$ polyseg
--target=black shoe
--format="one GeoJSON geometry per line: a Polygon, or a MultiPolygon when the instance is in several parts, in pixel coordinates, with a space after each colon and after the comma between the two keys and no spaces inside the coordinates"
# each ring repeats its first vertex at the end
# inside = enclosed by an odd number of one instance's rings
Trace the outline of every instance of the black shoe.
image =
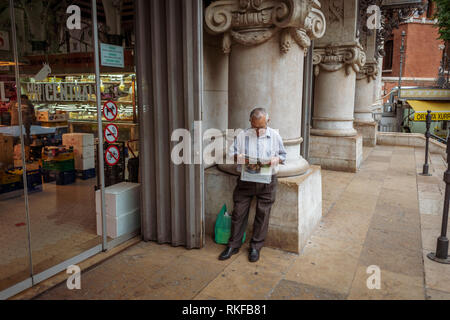
{"type": "Polygon", "coordinates": [[[232,248],[227,246],[227,247],[220,255],[218,259],[220,260],[224,260],[229,259],[232,255],[237,253],[239,252],[239,248],[232,248]]]}
{"type": "Polygon", "coordinates": [[[249,256],[248,257],[250,262],[255,262],[259,260],[259,250],[258,250],[254,248],[250,248],[249,252],[249,256]]]}

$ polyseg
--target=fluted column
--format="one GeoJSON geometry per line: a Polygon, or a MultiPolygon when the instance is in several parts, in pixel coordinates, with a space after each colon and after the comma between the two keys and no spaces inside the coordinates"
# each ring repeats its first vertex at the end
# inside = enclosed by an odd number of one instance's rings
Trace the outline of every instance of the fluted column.
{"type": "Polygon", "coordinates": [[[312,135],[327,136],[353,136],[357,134],[356,130],[353,128],[354,112],[355,86],[356,73],[360,71],[365,62],[365,55],[358,41],[354,41],[348,43],[332,44],[324,46],[317,46],[314,50],[313,63],[316,65],[314,70],[316,78],[315,83],[315,96],[312,135]]]}
{"type": "MultiPolygon", "coordinates": [[[[229,94],[228,125],[230,129],[249,128],[249,113],[255,107],[265,107],[271,116],[269,126],[279,130],[288,153],[286,164],[280,166],[278,175],[282,177],[302,174],[308,170],[309,164],[300,156],[301,130],[302,88],[304,54],[313,39],[322,37],[325,31],[325,19],[320,9],[320,3],[316,0],[221,0],[213,2],[206,10],[205,15],[206,30],[211,33],[223,35],[222,46],[224,53],[229,54],[229,94]]],[[[219,165],[221,169],[236,174],[234,166],[219,165]]]]}

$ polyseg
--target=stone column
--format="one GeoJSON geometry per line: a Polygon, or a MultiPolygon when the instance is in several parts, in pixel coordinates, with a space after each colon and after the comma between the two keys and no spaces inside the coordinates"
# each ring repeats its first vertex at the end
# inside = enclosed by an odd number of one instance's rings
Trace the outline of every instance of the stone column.
{"type": "Polygon", "coordinates": [[[377,60],[377,73],[375,81],[374,98],[375,103],[378,105],[382,105],[382,101],[381,99],[383,95],[382,92],[382,73],[383,57],[379,57],[377,60]]]}
{"type": "Polygon", "coordinates": [[[366,32],[362,32],[360,40],[365,51],[366,59],[366,63],[356,75],[355,109],[354,118],[355,116],[354,127],[363,137],[363,145],[372,147],[376,145],[376,137],[377,125],[373,116],[375,99],[374,101],[374,94],[376,87],[376,78],[378,74],[378,66],[376,44],[376,33],[370,30],[366,32]]]}
{"type": "Polygon", "coordinates": [[[354,127],[363,137],[363,145],[373,147],[376,145],[376,138],[377,124],[374,119],[373,115],[374,101],[375,82],[378,69],[377,61],[366,62],[365,66],[358,73],[356,77],[355,110],[354,118],[355,116],[354,127]]]}
{"type": "MultiPolygon", "coordinates": [[[[270,116],[269,126],[279,130],[288,153],[286,164],[280,166],[278,176],[283,177],[304,174],[310,166],[300,155],[302,94],[303,62],[305,52],[310,45],[312,39],[319,38],[325,33],[325,18],[320,10],[320,3],[316,0],[282,0],[278,1],[268,0],[220,0],[214,2],[206,9],[205,16],[206,30],[210,33],[223,35],[223,51],[229,54],[229,88],[228,125],[230,129],[243,129],[249,127],[249,113],[256,106],[267,108],[270,116]]],[[[223,170],[236,175],[235,165],[218,165],[223,170]]]]}
{"type": "Polygon", "coordinates": [[[355,121],[362,122],[375,122],[372,113],[372,106],[374,103],[374,97],[375,83],[377,71],[377,64],[374,60],[373,62],[366,62],[365,66],[358,72],[356,76],[355,101],[355,108],[354,115],[355,121]]]}
{"type": "Polygon", "coordinates": [[[315,42],[313,61],[314,65],[315,83],[313,122],[311,131],[310,156],[310,163],[319,164],[325,169],[356,172],[362,160],[362,138],[353,127],[356,73],[364,66],[366,59],[363,48],[356,37],[357,31],[357,23],[358,7],[357,0],[328,0],[322,2],[324,15],[327,21],[327,28],[325,36],[315,42]]]}
{"type": "Polygon", "coordinates": [[[315,47],[314,52],[313,63],[316,65],[314,70],[316,78],[315,85],[315,97],[312,135],[321,136],[355,136],[357,133],[353,127],[354,113],[354,101],[356,72],[359,72],[365,61],[365,55],[360,44],[356,41],[347,44],[331,45],[324,47],[315,47]]]}
{"type": "MultiPolygon", "coordinates": [[[[321,169],[317,166],[311,166],[300,156],[302,96],[303,67],[304,55],[311,43],[311,39],[320,38],[325,33],[325,18],[320,9],[320,3],[316,0],[219,0],[211,3],[205,10],[205,27],[207,32],[217,35],[222,35],[222,50],[229,55],[228,92],[228,129],[249,128],[249,112],[255,107],[266,107],[270,116],[269,126],[279,131],[288,153],[286,164],[280,165],[277,196],[271,211],[266,245],[272,247],[299,253],[319,224],[322,214],[322,200],[321,169]]],[[[233,204],[233,190],[236,184],[236,170],[234,165],[219,165],[220,170],[214,167],[205,170],[205,232],[213,231],[218,211],[225,203],[231,212],[233,204]]],[[[250,222],[254,216],[255,202],[253,202],[250,211],[250,222]]],[[[247,232],[251,232],[252,223],[248,223],[247,232]]]]}

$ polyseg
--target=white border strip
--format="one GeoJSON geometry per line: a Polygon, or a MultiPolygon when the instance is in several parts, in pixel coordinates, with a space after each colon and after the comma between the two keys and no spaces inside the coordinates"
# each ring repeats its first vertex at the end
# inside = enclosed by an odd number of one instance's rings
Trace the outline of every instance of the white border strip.
{"type": "Polygon", "coordinates": [[[2,291],[0,291],[0,300],[5,300],[27,289],[32,287],[32,279],[31,277],[10,287],[2,291]]]}
{"type": "Polygon", "coordinates": [[[34,284],[35,285],[43,281],[64,270],[69,266],[83,261],[101,252],[102,250],[102,244],[100,244],[76,256],[65,261],[46,270],[40,273],[33,276],[34,284]]]}

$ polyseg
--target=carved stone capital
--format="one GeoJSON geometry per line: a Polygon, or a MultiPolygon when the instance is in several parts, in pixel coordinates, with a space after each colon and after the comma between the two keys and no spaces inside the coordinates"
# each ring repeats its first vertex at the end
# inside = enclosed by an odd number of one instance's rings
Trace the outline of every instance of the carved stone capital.
{"type": "Polygon", "coordinates": [[[332,44],[322,47],[315,47],[314,50],[313,57],[314,71],[316,76],[318,76],[321,69],[322,70],[332,72],[345,68],[346,75],[349,75],[352,68],[357,74],[365,64],[366,60],[366,57],[362,47],[357,41],[352,43],[344,44],[332,44]]]}
{"type": "Polygon", "coordinates": [[[369,83],[373,80],[375,80],[378,74],[378,66],[377,62],[373,61],[370,61],[365,64],[356,75],[356,79],[359,80],[366,78],[369,83]]]}
{"type": "Polygon", "coordinates": [[[305,50],[309,47],[312,39],[320,38],[324,35],[326,26],[325,18],[320,9],[320,4],[318,0],[219,0],[210,4],[205,11],[205,30],[212,34],[223,34],[223,52],[230,53],[232,41],[240,44],[250,46],[262,44],[272,38],[276,33],[281,32],[280,49],[283,53],[288,52],[294,41],[305,50]]]}

